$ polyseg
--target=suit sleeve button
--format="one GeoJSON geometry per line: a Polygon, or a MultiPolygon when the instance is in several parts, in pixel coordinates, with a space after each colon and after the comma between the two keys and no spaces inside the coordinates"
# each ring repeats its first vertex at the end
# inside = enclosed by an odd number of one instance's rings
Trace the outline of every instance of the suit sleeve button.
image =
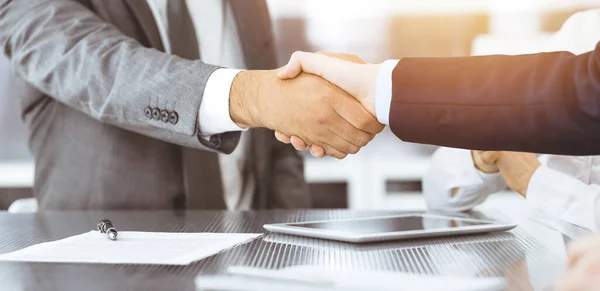
{"type": "Polygon", "coordinates": [[[169,114],[169,122],[174,125],[178,123],[179,119],[177,112],[174,111],[169,114]]]}
{"type": "Polygon", "coordinates": [[[169,120],[169,111],[165,110],[162,110],[161,113],[160,120],[165,123],[167,123],[169,120]]]}
{"type": "Polygon", "coordinates": [[[152,109],[151,107],[147,107],[144,109],[144,113],[147,118],[150,119],[152,118],[152,109]]]}
{"type": "Polygon", "coordinates": [[[156,120],[159,120],[160,118],[160,110],[158,108],[154,108],[153,110],[152,108],[152,118],[156,120]]]}
{"type": "Polygon", "coordinates": [[[209,138],[209,142],[213,145],[213,147],[217,148],[221,147],[222,141],[220,136],[218,135],[213,135],[209,138]]]}

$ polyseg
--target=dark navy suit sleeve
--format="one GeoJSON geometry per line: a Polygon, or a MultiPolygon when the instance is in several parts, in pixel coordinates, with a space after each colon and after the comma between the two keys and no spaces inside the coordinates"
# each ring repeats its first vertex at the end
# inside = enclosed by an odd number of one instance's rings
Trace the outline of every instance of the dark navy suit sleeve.
{"type": "Polygon", "coordinates": [[[392,74],[393,84],[390,114],[390,125],[393,132],[404,141],[480,150],[508,150],[541,153],[575,155],[600,155],[600,44],[593,51],[582,55],[560,52],[513,56],[492,56],[445,58],[405,58],[400,61],[392,74]]]}

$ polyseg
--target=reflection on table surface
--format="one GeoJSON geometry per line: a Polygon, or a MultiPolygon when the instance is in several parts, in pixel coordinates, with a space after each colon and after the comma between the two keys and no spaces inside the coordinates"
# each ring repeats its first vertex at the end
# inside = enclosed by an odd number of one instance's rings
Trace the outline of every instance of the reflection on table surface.
{"type": "MultiPolygon", "coordinates": [[[[270,233],[252,242],[187,266],[100,265],[68,264],[0,263],[0,282],[5,290],[19,289],[44,290],[194,290],[193,281],[197,274],[222,274],[228,266],[250,266],[266,268],[278,268],[297,265],[311,265],[346,270],[383,270],[416,273],[506,278],[508,290],[544,290],[564,269],[564,258],[560,250],[554,249],[540,240],[552,239],[564,249],[563,235],[548,227],[548,232],[557,235],[544,237],[528,231],[527,227],[540,228],[544,226],[529,222],[512,231],[486,234],[365,244],[353,244],[270,233]]],[[[16,215],[0,214],[0,229],[6,230],[0,238],[0,254],[41,242],[58,239],[92,230],[100,219],[109,218],[122,230],[197,232],[263,232],[262,224],[391,215],[401,213],[395,212],[364,212],[340,210],[318,211],[201,212],[86,212],[44,213],[28,215],[16,215]]]]}

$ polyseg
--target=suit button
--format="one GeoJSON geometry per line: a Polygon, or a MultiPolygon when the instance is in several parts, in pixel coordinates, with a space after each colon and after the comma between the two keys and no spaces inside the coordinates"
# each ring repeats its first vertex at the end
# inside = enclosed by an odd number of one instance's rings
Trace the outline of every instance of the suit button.
{"type": "Polygon", "coordinates": [[[152,118],[156,120],[159,120],[160,118],[160,110],[157,108],[153,108],[152,111],[152,118]]]}
{"type": "Polygon", "coordinates": [[[150,119],[152,118],[152,109],[151,107],[147,107],[144,109],[144,113],[147,118],[150,119]]]}
{"type": "Polygon", "coordinates": [[[179,119],[177,112],[174,111],[169,114],[169,122],[174,125],[178,123],[179,119]]]}
{"type": "Polygon", "coordinates": [[[165,123],[167,123],[169,120],[169,112],[167,110],[163,110],[162,109],[161,114],[160,120],[165,123]]]}

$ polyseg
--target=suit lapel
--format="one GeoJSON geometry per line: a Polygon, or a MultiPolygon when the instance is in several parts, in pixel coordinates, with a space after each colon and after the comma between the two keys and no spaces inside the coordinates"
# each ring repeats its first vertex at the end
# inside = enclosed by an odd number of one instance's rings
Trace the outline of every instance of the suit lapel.
{"type": "Polygon", "coordinates": [[[265,0],[229,0],[230,4],[234,13],[241,42],[247,68],[255,70],[266,69],[276,69],[277,63],[275,50],[272,31],[272,26],[267,4],[265,0]]]}

